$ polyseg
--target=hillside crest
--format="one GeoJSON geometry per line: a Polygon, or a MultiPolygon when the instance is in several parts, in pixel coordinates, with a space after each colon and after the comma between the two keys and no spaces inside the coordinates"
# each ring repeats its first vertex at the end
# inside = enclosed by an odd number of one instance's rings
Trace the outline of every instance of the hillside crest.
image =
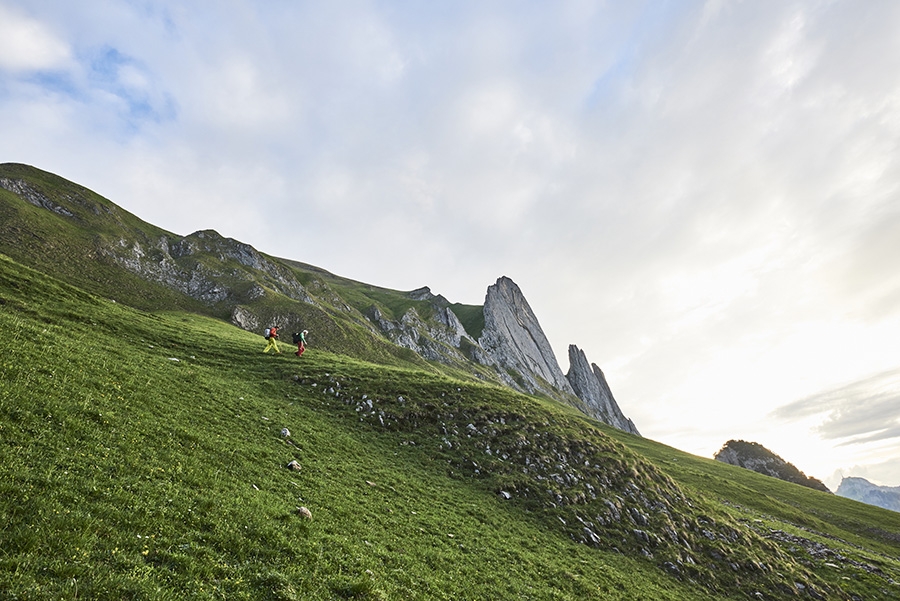
{"type": "Polygon", "coordinates": [[[721,462],[752,470],[756,472],[824,492],[831,492],[820,480],[807,476],[795,466],[758,443],[739,440],[730,440],[714,455],[714,459],[721,462]]]}

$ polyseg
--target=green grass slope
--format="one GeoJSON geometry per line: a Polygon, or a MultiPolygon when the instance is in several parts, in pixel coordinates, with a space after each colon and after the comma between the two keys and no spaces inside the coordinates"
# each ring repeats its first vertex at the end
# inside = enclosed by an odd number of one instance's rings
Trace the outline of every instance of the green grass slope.
{"type": "Polygon", "coordinates": [[[671,586],[663,573],[635,579],[635,561],[615,555],[598,562],[595,551],[548,533],[541,525],[509,511],[500,500],[465,481],[453,480],[416,448],[395,437],[382,437],[356,420],[330,410],[316,386],[299,386],[290,376],[298,372],[321,376],[338,367],[346,373],[370,367],[311,349],[299,364],[293,356],[264,356],[262,339],[215,321],[184,314],[153,315],[129,309],[72,289],[4,259],[2,266],[2,377],[0,381],[0,598],[13,599],[217,599],[407,598],[412,599],[569,598],[607,591],[614,598],[631,598],[615,590],[641,590],[661,599],[690,598],[665,591],[671,586]],[[296,511],[301,504],[313,510],[312,520],[304,520],[296,511]],[[291,459],[302,463],[300,473],[285,468],[291,459]]]}
{"type": "Polygon", "coordinates": [[[283,355],[264,355],[262,338],[211,318],[184,312],[144,312],[92,295],[0,256],[0,599],[689,599],[898,598],[898,523],[889,512],[782,483],[604,428],[557,404],[415,368],[377,365],[312,348],[300,360],[283,344],[283,355]],[[813,541],[842,556],[809,554],[804,541],[813,541]],[[310,509],[311,520],[297,512],[300,506],[310,509]]]}

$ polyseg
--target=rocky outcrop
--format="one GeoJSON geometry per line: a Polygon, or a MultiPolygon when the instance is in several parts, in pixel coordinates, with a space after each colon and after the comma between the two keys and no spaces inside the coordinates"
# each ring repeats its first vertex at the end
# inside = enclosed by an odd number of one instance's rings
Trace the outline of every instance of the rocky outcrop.
{"type": "MultiPolygon", "coordinates": [[[[436,309],[436,319],[426,321],[421,318],[415,308],[409,308],[399,320],[391,320],[385,317],[381,310],[373,305],[365,313],[366,317],[379,328],[381,332],[397,345],[410,349],[427,360],[440,362],[449,365],[465,365],[469,359],[459,350],[465,340],[470,345],[475,344],[449,306],[436,309]]],[[[416,300],[427,300],[421,296],[416,300]]],[[[430,296],[426,298],[438,298],[430,296]]]]}
{"type": "Polygon", "coordinates": [[[575,394],[560,368],[550,345],[537,319],[518,286],[509,277],[501,277],[487,291],[484,307],[484,330],[478,342],[491,364],[499,368],[501,375],[511,386],[529,393],[542,393],[554,396],[561,392],[575,394]]]}
{"type": "Polygon", "coordinates": [[[233,309],[231,317],[232,323],[245,330],[255,332],[262,331],[263,327],[258,316],[256,314],[245,307],[241,306],[238,306],[233,309]]]}
{"type": "Polygon", "coordinates": [[[418,289],[414,290],[409,293],[409,297],[415,300],[431,300],[437,297],[431,292],[429,287],[425,286],[418,289]]]}
{"type": "Polygon", "coordinates": [[[566,376],[575,393],[586,405],[586,412],[593,417],[618,429],[638,435],[639,433],[633,422],[624,415],[615,400],[602,370],[595,364],[589,364],[585,353],[575,345],[569,345],[569,352],[570,368],[566,376]]]}
{"type": "Polygon", "coordinates": [[[637,428],[621,411],[600,368],[588,362],[584,353],[573,344],[569,349],[570,371],[564,376],[547,338],[519,287],[509,277],[501,277],[487,291],[483,308],[484,324],[479,340],[474,340],[443,296],[433,294],[427,286],[406,293],[411,300],[428,302],[431,319],[423,319],[415,308],[410,308],[397,320],[388,319],[380,309],[374,305],[365,312],[366,317],[395,344],[410,349],[426,359],[452,365],[464,365],[468,361],[490,368],[500,381],[521,392],[545,395],[572,405],[591,417],[624,431],[639,435],[637,428]]]}
{"type": "Polygon", "coordinates": [[[900,487],[878,486],[863,478],[855,477],[844,477],[836,491],[837,495],[890,510],[900,512],[900,487]]]}
{"type": "Polygon", "coordinates": [[[70,218],[74,217],[74,213],[54,202],[46,196],[23,180],[7,178],[0,178],[0,187],[14,193],[35,206],[47,209],[62,216],[70,218]]]}
{"type": "Polygon", "coordinates": [[[769,476],[825,492],[831,492],[820,480],[807,476],[797,468],[758,443],[739,440],[729,440],[714,456],[715,460],[748,469],[769,476]]]}
{"type": "Polygon", "coordinates": [[[223,236],[212,230],[202,230],[185,237],[160,237],[154,240],[120,239],[99,249],[100,254],[143,278],[179,291],[197,300],[211,305],[225,302],[242,303],[251,302],[265,295],[265,290],[259,283],[293,300],[308,303],[314,302],[290,270],[268,259],[251,246],[223,236]]]}
{"type": "Polygon", "coordinates": [[[443,307],[437,311],[435,316],[436,320],[447,328],[443,333],[444,337],[443,341],[455,347],[460,348],[464,339],[470,343],[474,345],[474,341],[466,331],[462,323],[450,307],[443,307]]]}

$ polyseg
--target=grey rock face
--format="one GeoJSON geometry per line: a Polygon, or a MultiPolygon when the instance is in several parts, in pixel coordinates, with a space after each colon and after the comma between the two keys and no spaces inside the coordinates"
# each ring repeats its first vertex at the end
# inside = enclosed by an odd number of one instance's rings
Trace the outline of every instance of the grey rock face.
{"type": "Polygon", "coordinates": [[[438,311],[436,317],[438,321],[447,327],[446,336],[444,341],[458,348],[461,344],[462,340],[465,339],[474,344],[474,341],[468,334],[456,314],[448,307],[444,307],[438,311]]]}
{"type": "Polygon", "coordinates": [[[890,510],[900,512],[900,487],[878,486],[865,479],[856,477],[843,478],[836,492],[837,495],[890,510]]]}
{"type": "Polygon", "coordinates": [[[409,293],[410,298],[417,300],[430,300],[436,297],[431,292],[429,287],[425,286],[418,289],[414,290],[409,293]]]}
{"type": "Polygon", "coordinates": [[[417,311],[413,308],[408,309],[399,320],[395,321],[386,318],[377,307],[373,306],[366,311],[366,317],[379,328],[381,332],[397,345],[410,349],[426,359],[450,365],[464,365],[467,359],[459,349],[464,338],[474,345],[474,342],[466,332],[458,318],[448,306],[440,309],[436,313],[437,320],[427,322],[421,319],[417,311]]]}
{"type": "Polygon", "coordinates": [[[35,206],[47,209],[65,217],[73,217],[73,214],[68,210],[52,201],[37,190],[30,186],[25,181],[6,178],[0,178],[0,187],[18,195],[35,206]]]}
{"type": "Polygon", "coordinates": [[[569,352],[570,369],[566,376],[576,395],[585,402],[590,415],[598,420],[624,431],[639,435],[638,431],[633,422],[624,415],[614,398],[603,373],[596,364],[589,364],[585,353],[574,345],[569,345],[569,352]]]}
{"type": "Polygon", "coordinates": [[[241,306],[238,306],[233,309],[231,319],[232,323],[245,330],[250,331],[259,331],[262,327],[256,314],[255,314],[246,308],[241,306]]]}
{"type": "Polygon", "coordinates": [[[482,335],[478,342],[492,364],[500,368],[501,375],[513,387],[531,393],[542,392],[552,394],[556,391],[575,394],[560,368],[550,345],[537,319],[518,286],[508,277],[500,277],[494,285],[488,288],[484,308],[485,325],[482,335]]]}
{"type": "Polygon", "coordinates": [[[266,286],[292,299],[307,303],[313,302],[306,290],[289,270],[269,260],[249,245],[222,236],[211,230],[203,230],[185,237],[172,240],[162,237],[146,246],[137,241],[121,240],[116,244],[100,249],[100,253],[147,280],[157,282],[206,303],[213,304],[229,300],[246,302],[264,295],[264,291],[256,284],[241,298],[237,298],[233,289],[222,284],[223,280],[251,281],[262,274],[266,286]],[[204,256],[204,262],[196,261],[195,256],[204,256]]]}

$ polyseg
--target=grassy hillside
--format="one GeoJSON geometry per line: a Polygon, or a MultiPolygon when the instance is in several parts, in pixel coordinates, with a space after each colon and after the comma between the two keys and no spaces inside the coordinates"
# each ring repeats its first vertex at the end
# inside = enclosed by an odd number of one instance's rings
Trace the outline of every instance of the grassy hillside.
{"type": "Polygon", "coordinates": [[[895,599],[900,595],[900,514],[756,473],[746,469],[689,454],[648,439],[633,437],[612,428],[602,426],[608,435],[621,441],[650,460],[686,489],[718,502],[736,517],[769,536],[789,540],[788,552],[836,585],[848,590],[863,599],[876,598],[895,599]]]}
{"type": "MultiPolygon", "coordinates": [[[[8,163],[0,165],[0,253],[78,287],[143,310],[182,310],[228,320],[236,308],[246,309],[258,323],[257,332],[275,321],[293,329],[308,328],[317,347],[387,365],[410,365],[435,370],[417,354],[387,341],[361,314],[374,304],[390,319],[399,319],[408,308],[414,308],[427,319],[433,310],[428,301],[415,301],[405,293],[355,282],[310,265],[267,256],[238,241],[227,239],[212,231],[200,231],[182,237],[149,224],[88,189],[60,177],[27,165],[8,163]],[[291,294],[293,281],[300,282],[311,299],[301,301],[291,294]],[[183,288],[193,286],[199,288],[188,295],[183,288]],[[253,265],[254,261],[265,262],[265,268],[253,265]]],[[[468,371],[496,380],[488,371],[473,365],[468,371]]]]}
{"type": "MultiPolygon", "coordinates": [[[[604,428],[559,405],[414,369],[378,366],[311,348],[303,357],[262,355],[263,339],[216,320],[187,313],[147,313],[94,297],[2,257],[0,271],[0,599],[723,599],[804,597],[811,590],[830,598],[896,599],[898,525],[895,514],[782,483],[604,428]],[[603,481],[626,497],[633,482],[652,498],[656,489],[671,499],[669,518],[695,553],[697,565],[665,568],[673,549],[660,542],[647,553],[627,517],[595,529],[605,540],[590,545],[579,535],[592,502],[574,497],[603,481]],[[579,451],[601,466],[601,476],[569,485],[559,473],[555,484],[533,467],[579,451]],[[793,538],[767,536],[772,529],[825,541],[853,561],[809,557],[793,538]],[[767,567],[756,572],[743,570],[751,560],[767,567]],[[297,513],[301,505],[312,511],[311,520],[297,513]],[[732,531],[733,549],[721,542],[732,531]],[[300,472],[285,467],[296,459],[300,472]]],[[[569,475],[585,469],[570,462],[569,475]]]]}

